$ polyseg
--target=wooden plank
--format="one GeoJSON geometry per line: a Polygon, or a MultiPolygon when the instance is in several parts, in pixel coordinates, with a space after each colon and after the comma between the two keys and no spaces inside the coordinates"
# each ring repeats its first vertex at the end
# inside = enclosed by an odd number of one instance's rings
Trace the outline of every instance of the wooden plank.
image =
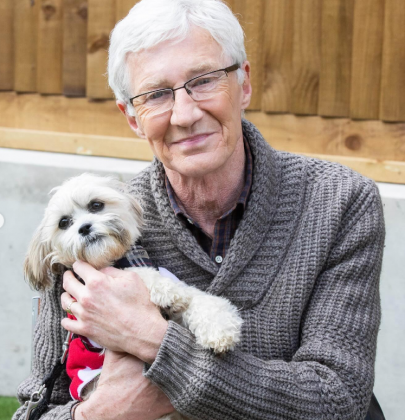
{"type": "Polygon", "coordinates": [[[38,52],[37,58],[38,62],[37,85],[38,92],[45,94],[58,94],[62,93],[62,59],[63,25],[62,0],[40,0],[40,7],[38,27],[38,52]]]}
{"type": "Polygon", "coordinates": [[[384,23],[384,0],[358,0],[355,2],[354,15],[353,50],[352,59],[351,99],[350,106],[350,117],[360,119],[379,119],[381,75],[382,63],[383,29],[384,23]]]}
{"type": "Polygon", "coordinates": [[[405,162],[405,150],[404,146],[405,134],[405,123],[395,124],[385,123],[381,121],[357,121],[344,118],[324,118],[317,116],[300,117],[293,115],[271,115],[255,112],[249,112],[246,117],[255,124],[264,137],[274,148],[295,153],[305,153],[346,156],[382,160],[392,160],[405,162]]]}
{"type": "Polygon", "coordinates": [[[13,92],[0,92],[0,126],[14,128],[89,134],[112,136],[132,137],[133,133],[125,119],[112,100],[104,101],[90,101],[86,98],[68,98],[58,95],[44,96],[37,94],[17,94],[13,92]]]}
{"type": "Polygon", "coordinates": [[[140,1],[141,0],[116,0],[116,21],[118,21],[124,18],[128,13],[132,7],[140,1]]]}
{"type": "Polygon", "coordinates": [[[87,40],[87,16],[88,8],[87,0],[63,0],[63,53],[62,76],[63,94],[67,96],[85,96],[86,92],[86,68],[87,50],[86,46],[87,40]]]}
{"type": "Polygon", "coordinates": [[[386,0],[385,7],[385,16],[382,77],[381,88],[381,98],[380,119],[388,121],[405,121],[405,33],[404,29],[405,21],[405,9],[403,0],[386,0]]]}
{"type": "Polygon", "coordinates": [[[262,110],[268,112],[289,112],[291,108],[292,72],[293,27],[293,0],[273,0],[265,2],[264,19],[265,24],[264,27],[264,78],[262,100],[262,110]]]}
{"type": "Polygon", "coordinates": [[[4,128],[0,127],[0,147],[34,150],[64,153],[97,156],[113,157],[131,159],[145,160],[149,161],[153,159],[153,154],[147,141],[136,137],[131,138],[90,135],[74,133],[66,133],[4,128]]]}
{"type": "Polygon", "coordinates": [[[293,81],[291,111],[296,114],[317,114],[318,108],[319,83],[321,63],[321,29],[322,7],[322,0],[295,0],[294,7],[294,19],[293,65],[293,81]]]}
{"type": "Polygon", "coordinates": [[[37,56],[38,18],[39,6],[38,1],[18,0],[14,0],[15,5],[14,16],[14,43],[15,47],[14,54],[14,89],[19,92],[35,92],[37,89],[37,56]]]}
{"type": "Polygon", "coordinates": [[[353,22],[354,4],[353,0],[323,0],[322,11],[322,60],[318,111],[319,115],[340,117],[349,116],[350,112],[350,100],[352,45],[353,31],[353,22]]]}
{"type": "MultiPolygon", "coordinates": [[[[45,151],[86,155],[114,157],[149,161],[154,157],[147,141],[143,139],[89,135],[29,130],[4,128],[0,127],[0,147],[45,151]]],[[[340,163],[347,166],[376,181],[396,183],[405,183],[405,162],[371,159],[333,155],[327,155],[312,153],[300,153],[308,156],[340,163]]]]}
{"type": "Polygon", "coordinates": [[[115,6],[115,0],[106,0],[102,1],[96,0],[88,0],[89,13],[88,18],[87,47],[87,77],[86,82],[87,92],[87,96],[91,98],[98,99],[112,98],[113,96],[111,89],[108,86],[107,78],[105,77],[108,55],[109,35],[115,24],[116,11],[115,6]]]}
{"type": "Polygon", "coordinates": [[[238,16],[245,33],[245,45],[248,59],[251,65],[251,81],[253,92],[250,104],[248,110],[261,110],[263,77],[263,29],[265,25],[263,20],[265,7],[264,0],[233,0],[232,9],[238,16]]]}
{"type": "Polygon", "coordinates": [[[14,86],[14,45],[13,22],[13,18],[14,4],[13,0],[2,0],[0,3],[0,90],[12,90],[14,86]]]}

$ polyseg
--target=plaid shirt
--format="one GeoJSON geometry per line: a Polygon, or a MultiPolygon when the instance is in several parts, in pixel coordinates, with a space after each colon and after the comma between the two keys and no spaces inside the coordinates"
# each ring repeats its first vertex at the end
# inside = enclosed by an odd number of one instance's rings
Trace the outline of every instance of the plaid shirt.
{"type": "Polygon", "coordinates": [[[176,216],[183,220],[186,225],[196,239],[199,244],[210,257],[214,261],[218,264],[221,264],[226,254],[233,237],[241,219],[242,219],[249,195],[252,183],[253,159],[248,142],[244,139],[246,161],[245,166],[245,183],[242,191],[234,206],[217,220],[215,225],[213,238],[204,232],[197,222],[188,215],[183,206],[178,200],[167,176],[166,177],[166,187],[169,199],[176,216]]]}

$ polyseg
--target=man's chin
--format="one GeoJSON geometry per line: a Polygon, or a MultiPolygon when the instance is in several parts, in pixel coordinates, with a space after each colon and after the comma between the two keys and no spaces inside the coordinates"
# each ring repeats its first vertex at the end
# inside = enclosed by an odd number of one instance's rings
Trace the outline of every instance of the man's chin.
{"type": "Polygon", "coordinates": [[[185,177],[192,178],[200,178],[215,172],[221,167],[223,163],[219,160],[217,156],[213,156],[213,153],[200,153],[184,157],[178,165],[172,161],[169,169],[185,177]]]}

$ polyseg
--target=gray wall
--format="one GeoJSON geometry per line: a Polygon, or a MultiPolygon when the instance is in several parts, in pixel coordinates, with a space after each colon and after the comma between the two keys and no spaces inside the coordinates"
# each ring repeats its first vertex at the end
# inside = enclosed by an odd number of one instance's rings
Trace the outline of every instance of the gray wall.
{"type": "MultiPolygon", "coordinates": [[[[114,173],[125,181],[145,167],[147,163],[115,159],[78,156],[0,149],[0,213],[4,218],[4,224],[0,229],[0,263],[1,267],[0,284],[0,395],[14,395],[19,382],[29,374],[31,350],[31,297],[37,294],[31,291],[23,280],[22,265],[27,246],[34,230],[41,220],[44,209],[49,199],[47,194],[50,189],[69,177],[85,172],[114,173]]],[[[404,355],[405,340],[405,187],[387,184],[378,184],[383,198],[387,230],[386,244],[381,283],[381,297],[383,313],[378,345],[375,391],[388,420],[402,420],[403,414],[402,404],[405,393],[405,360],[404,355]]]]}

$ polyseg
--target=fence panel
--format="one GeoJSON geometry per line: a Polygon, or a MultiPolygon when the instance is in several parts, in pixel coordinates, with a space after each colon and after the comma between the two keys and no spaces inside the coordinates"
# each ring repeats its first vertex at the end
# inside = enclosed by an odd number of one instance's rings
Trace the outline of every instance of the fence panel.
{"type": "Polygon", "coordinates": [[[107,79],[105,76],[108,56],[109,35],[115,24],[116,15],[115,0],[105,0],[101,2],[98,0],[88,0],[89,10],[88,21],[87,44],[87,77],[86,81],[87,91],[87,96],[96,99],[105,99],[112,98],[113,94],[108,86],[107,79]]]}
{"type": "Polygon", "coordinates": [[[381,98],[380,119],[388,121],[405,121],[405,16],[404,0],[386,0],[383,54],[383,61],[381,91],[381,98]]]}
{"type": "Polygon", "coordinates": [[[87,0],[63,0],[63,57],[62,76],[63,94],[66,96],[85,96],[86,92],[86,57],[87,23],[88,7],[87,0]]]}
{"type": "Polygon", "coordinates": [[[354,4],[353,0],[323,0],[322,9],[322,59],[318,113],[324,116],[331,116],[340,117],[349,116],[350,112],[350,94],[351,78],[352,42],[353,22],[354,4]]]}
{"type": "Polygon", "coordinates": [[[14,89],[18,92],[37,92],[37,49],[39,5],[38,1],[24,0],[14,0],[15,6],[14,15],[14,89]]]}
{"type": "Polygon", "coordinates": [[[40,7],[38,29],[38,48],[37,63],[38,67],[37,82],[37,92],[45,94],[62,94],[62,56],[63,50],[62,46],[63,36],[63,17],[62,0],[40,0],[40,7]]]}
{"type": "Polygon", "coordinates": [[[265,2],[264,19],[265,24],[264,33],[264,79],[262,99],[262,110],[268,112],[289,112],[291,108],[291,79],[293,32],[293,0],[273,0],[265,2]]]}
{"type": "Polygon", "coordinates": [[[14,48],[13,44],[14,40],[13,29],[13,18],[14,4],[13,0],[3,0],[0,3],[0,90],[12,90],[14,87],[14,48]]]}
{"type": "Polygon", "coordinates": [[[351,117],[357,119],[378,119],[379,114],[381,79],[384,12],[384,0],[358,0],[355,2],[354,17],[353,50],[352,67],[351,95],[350,112],[351,117]]]}
{"type": "Polygon", "coordinates": [[[292,98],[290,111],[299,114],[317,114],[318,106],[319,86],[319,82],[321,63],[321,29],[322,7],[322,0],[294,0],[294,34],[292,68],[292,98]]]}
{"type": "Polygon", "coordinates": [[[248,59],[251,65],[251,81],[253,92],[250,105],[248,110],[260,110],[262,97],[263,73],[263,22],[264,24],[263,15],[265,5],[263,0],[233,0],[232,7],[233,12],[236,13],[245,32],[245,45],[248,59]]]}

